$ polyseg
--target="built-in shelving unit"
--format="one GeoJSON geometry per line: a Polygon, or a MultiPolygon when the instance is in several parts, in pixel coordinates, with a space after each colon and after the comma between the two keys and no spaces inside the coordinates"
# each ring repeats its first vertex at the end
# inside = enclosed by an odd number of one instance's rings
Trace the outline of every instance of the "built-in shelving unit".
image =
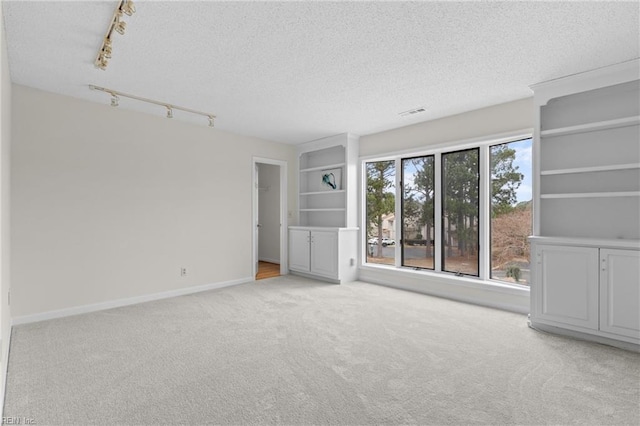
{"type": "Polygon", "coordinates": [[[357,149],[358,138],[348,134],[343,134],[303,144],[299,148],[299,199],[298,203],[299,225],[304,226],[337,227],[356,227],[357,223],[355,198],[357,177],[356,175],[357,149]]]}
{"type": "Polygon", "coordinates": [[[535,231],[537,235],[592,238],[621,238],[640,239],[640,143],[640,105],[638,101],[640,94],[640,84],[637,79],[571,93],[566,90],[559,90],[561,96],[554,97],[552,93],[560,84],[554,81],[555,87],[534,87],[534,91],[546,91],[538,108],[537,154],[538,184],[535,231]]]}
{"type": "Polygon", "coordinates": [[[299,226],[289,226],[289,270],[294,273],[339,283],[356,279],[357,275],[356,261],[358,252],[357,204],[357,175],[358,137],[350,134],[343,134],[302,144],[298,148],[299,159],[298,216],[299,226]]]}
{"type": "Polygon", "coordinates": [[[638,277],[640,273],[640,142],[640,61],[636,60],[532,86],[536,111],[536,123],[533,154],[534,162],[534,235],[531,239],[532,267],[530,323],[532,327],[584,337],[612,344],[634,344],[633,348],[640,348],[640,321],[638,316],[640,292],[638,277]]]}

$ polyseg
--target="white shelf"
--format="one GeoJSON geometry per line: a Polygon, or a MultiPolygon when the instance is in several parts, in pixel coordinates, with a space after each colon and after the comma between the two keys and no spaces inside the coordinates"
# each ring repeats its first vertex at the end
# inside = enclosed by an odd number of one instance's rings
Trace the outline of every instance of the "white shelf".
{"type": "Polygon", "coordinates": [[[582,198],[602,198],[625,197],[635,197],[640,196],[640,191],[626,191],[624,192],[604,192],[582,193],[572,193],[550,194],[541,194],[539,198],[546,199],[559,199],[582,198]]]}
{"type": "Polygon", "coordinates": [[[551,170],[541,171],[540,174],[543,175],[558,175],[563,174],[586,173],[594,172],[611,171],[625,170],[632,169],[640,169],[640,163],[630,163],[628,164],[611,165],[603,166],[596,166],[588,167],[572,168],[551,170]]]}
{"type": "Polygon", "coordinates": [[[338,168],[345,166],[344,162],[341,163],[331,164],[321,166],[302,169],[301,168],[300,173],[304,173],[316,171],[321,171],[333,169],[338,168]]]}
{"type": "Polygon", "coordinates": [[[321,191],[307,192],[303,192],[299,194],[300,196],[317,195],[324,195],[340,193],[344,193],[345,192],[344,188],[339,190],[333,190],[321,191]]]}
{"type": "Polygon", "coordinates": [[[308,209],[306,208],[302,208],[298,210],[301,212],[327,212],[340,211],[344,211],[347,209],[343,208],[312,208],[308,209]]]}
{"type": "Polygon", "coordinates": [[[640,124],[640,116],[633,116],[617,119],[594,122],[578,125],[559,128],[540,131],[540,135],[544,137],[552,137],[578,133],[609,129],[613,128],[622,127],[640,124]]]}

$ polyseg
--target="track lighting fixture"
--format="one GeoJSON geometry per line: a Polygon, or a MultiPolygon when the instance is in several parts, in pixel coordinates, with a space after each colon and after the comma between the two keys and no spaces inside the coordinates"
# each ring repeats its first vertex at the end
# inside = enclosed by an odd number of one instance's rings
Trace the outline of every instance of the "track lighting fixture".
{"type": "Polygon", "coordinates": [[[122,35],[124,35],[126,28],[126,22],[122,21],[123,14],[130,16],[134,14],[136,10],[132,0],[120,0],[117,7],[114,12],[104,39],[94,63],[97,68],[105,70],[112,55],[112,42],[111,38],[114,31],[122,35]]]}
{"type": "Polygon", "coordinates": [[[160,106],[166,108],[166,118],[173,118],[173,110],[178,110],[193,114],[202,116],[208,118],[208,127],[214,127],[214,121],[217,117],[212,114],[194,110],[170,104],[136,96],[124,93],[114,90],[93,85],[89,85],[89,89],[104,92],[111,95],[111,106],[116,107],[118,106],[120,97],[123,97],[160,106]]]}

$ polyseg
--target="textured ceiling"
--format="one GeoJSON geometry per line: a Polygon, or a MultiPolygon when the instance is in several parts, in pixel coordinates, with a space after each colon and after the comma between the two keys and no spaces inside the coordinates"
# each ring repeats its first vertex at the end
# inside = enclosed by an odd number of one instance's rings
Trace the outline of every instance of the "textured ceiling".
{"type": "MultiPolygon", "coordinates": [[[[280,142],[298,143],[344,132],[364,135],[530,96],[530,84],[633,59],[639,57],[639,2],[229,2],[137,1],[137,14],[127,19],[126,35],[113,34],[113,57],[106,71],[95,69],[93,63],[117,1],[56,2],[3,1],[12,82],[101,103],[109,103],[108,94],[88,90],[89,83],[218,115],[217,128],[280,142]],[[401,118],[398,113],[417,107],[425,107],[428,112],[401,118]]],[[[121,107],[162,115],[166,112],[159,107],[121,100],[121,107]]],[[[207,124],[205,119],[175,112],[175,118],[207,124]]]]}

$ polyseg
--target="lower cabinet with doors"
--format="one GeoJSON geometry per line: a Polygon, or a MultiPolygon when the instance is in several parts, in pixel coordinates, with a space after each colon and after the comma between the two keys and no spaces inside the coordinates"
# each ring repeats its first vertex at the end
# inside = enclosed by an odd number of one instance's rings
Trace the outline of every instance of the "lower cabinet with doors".
{"type": "Polygon", "coordinates": [[[357,278],[357,268],[356,264],[357,254],[357,244],[358,228],[336,228],[291,226],[289,230],[289,270],[294,273],[337,283],[352,281],[357,278]]]}
{"type": "Polygon", "coordinates": [[[624,342],[632,344],[634,348],[640,349],[640,315],[640,242],[633,240],[605,240],[571,239],[544,237],[531,237],[533,265],[532,270],[530,323],[533,328],[547,329],[552,326],[554,332],[560,329],[568,330],[579,337],[593,337],[606,343],[624,342]]]}

